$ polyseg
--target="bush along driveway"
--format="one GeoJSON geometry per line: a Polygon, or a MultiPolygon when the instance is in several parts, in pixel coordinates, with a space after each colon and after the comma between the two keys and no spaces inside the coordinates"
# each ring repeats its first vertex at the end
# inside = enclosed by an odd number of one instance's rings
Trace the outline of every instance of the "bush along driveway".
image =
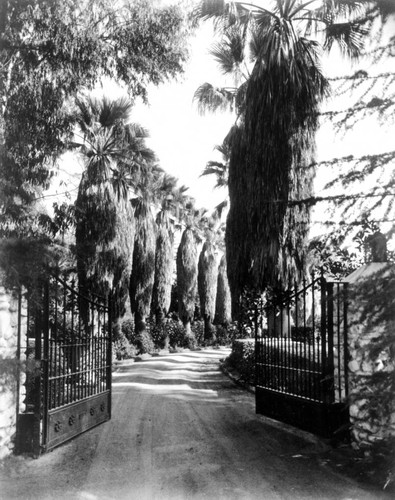
{"type": "Polygon", "coordinates": [[[323,457],[328,449],[319,439],[255,414],[254,395],[236,385],[219,370],[219,361],[229,354],[228,348],[163,354],[138,361],[130,360],[119,362],[113,375],[113,419],[36,460],[19,457],[9,457],[1,466],[0,498],[47,499],[148,499],[235,499],[368,499],[387,498],[384,493],[342,475],[327,466],[323,457]]]}

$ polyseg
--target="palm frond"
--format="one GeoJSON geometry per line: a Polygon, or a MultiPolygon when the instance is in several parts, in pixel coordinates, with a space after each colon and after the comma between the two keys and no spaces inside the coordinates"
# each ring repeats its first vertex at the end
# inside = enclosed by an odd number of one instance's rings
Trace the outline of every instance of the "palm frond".
{"type": "Polygon", "coordinates": [[[329,51],[332,47],[334,42],[336,42],[342,52],[347,55],[353,58],[357,58],[362,51],[368,30],[358,23],[343,22],[345,23],[333,23],[327,26],[326,31],[326,37],[324,45],[324,48],[329,51]]]}
{"type": "Polygon", "coordinates": [[[133,104],[130,100],[124,97],[119,98],[114,100],[109,99],[108,97],[104,97],[101,101],[96,101],[99,103],[98,108],[98,120],[101,126],[106,127],[110,127],[114,126],[117,122],[122,121],[124,122],[128,120],[133,104]]]}
{"type": "Polygon", "coordinates": [[[227,186],[228,180],[228,165],[220,162],[208,161],[201,175],[202,176],[211,175],[215,175],[216,181],[215,188],[219,187],[223,187],[227,186]]]}
{"type": "Polygon", "coordinates": [[[228,200],[224,200],[215,207],[215,212],[217,215],[219,219],[221,219],[223,211],[229,206],[228,200]]]}
{"type": "Polygon", "coordinates": [[[215,87],[208,83],[204,83],[194,93],[193,99],[197,104],[198,112],[203,115],[208,111],[211,112],[233,110],[234,100],[234,92],[228,89],[215,87]]]}
{"type": "Polygon", "coordinates": [[[238,62],[243,60],[242,51],[240,51],[240,47],[232,46],[219,42],[212,46],[209,52],[217,63],[220,69],[223,74],[229,74],[233,73],[238,66],[238,62]]]}

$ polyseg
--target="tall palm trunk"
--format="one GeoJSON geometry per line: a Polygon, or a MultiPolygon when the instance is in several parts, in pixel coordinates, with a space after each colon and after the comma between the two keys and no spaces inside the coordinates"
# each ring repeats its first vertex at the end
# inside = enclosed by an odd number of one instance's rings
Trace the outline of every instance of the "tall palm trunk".
{"type": "Polygon", "coordinates": [[[232,321],[231,312],[231,295],[227,275],[226,255],[223,255],[221,259],[220,264],[218,269],[217,288],[216,298],[215,315],[215,323],[221,325],[227,325],[232,321]]]}
{"type": "Polygon", "coordinates": [[[162,323],[169,310],[171,299],[171,288],[173,276],[174,258],[173,250],[174,240],[174,234],[171,222],[167,210],[162,210],[158,215],[156,220],[157,226],[156,248],[155,259],[155,275],[152,302],[152,310],[155,315],[157,324],[162,323]]]}
{"type": "Polygon", "coordinates": [[[186,341],[190,344],[195,344],[196,340],[191,329],[191,322],[193,321],[195,309],[195,303],[197,288],[197,252],[196,241],[192,228],[188,227],[183,232],[180,244],[177,253],[177,290],[179,309],[179,316],[185,328],[186,334],[186,341]]]}
{"type": "MultiPolygon", "coordinates": [[[[135,224],[133,213],[129,203],[123,199],[118,200],[109,183],[95,183],[90,180],[88,175],[84,172],[76,202],[76,246],[79,286],[84,294],[92,291],[105,297],[111,292],[112,316],[115,320],[123,314],[126,300],[133,253],[135,224]]],[[[87,323],[89,311],[84,312],[82,307],[82,313],[85,323],[87,323]]]]}
{"type": "Polygon", "coordinates": [[[156,239],[155,226],[155,222],[148,202],[140,199],[135,210],[136,226],[135,242],[133,256],[132,272],[130,279],[130,294],[131,310],[135,317],[135,329],[137,335],[142,335],[146,330],[146,320],[149,315],[151,303],[155,269],[155,243],[156,239]]]}
{"type": "Polygon", "coordinates": [[[213,243],[210,239],[207,239],[203,246],[199,257],[198,268],[198,290],[199,294],[201,311],[204,321],[204,338],[206,342],[210,343],[214,341],[215,339],[212,322],[214,318],[215,308],[215,303],[217,279],[217,265],[215,253],[215,247],[213,243]]]}
{"type": "Polygon", "coordinates": [[[314,170],[308,167],[312,162],[314,147],[314,133],[318,124],[317,118],[318,104],[324,92],[325,84],[324,79],[307,58],[304,48],[300,48],[300,53],[295,56],[294,63],[305,78],[301,85],[296,87],[285,60],[279,66],[272,64],[269,68],[256,64],[248,86],[245,135],[247,151],[247,160],[245,165],[246,189],[244,197],[247,207],[248,235],[248,244],[251,249],[251,276],[253,284],[261,290],[268,285],[275,286],[280,280],[287,281],[303,266],[305,242],[309,226],[309,207],[305,204],[297,205],[297,200],[311,196],[314,170]],[[276,82],[276,98],[270,98],[271,92],[276,82]]]}
{"type": "Polygon", "coordinates": [[[234,128],[234,133],[229,165],[229,193],[230,205],[227,220],[225,237],[227,269],[228,281],[231,293],[232,313],[232,317],[237,318],[239,314],[240,300],[243,288],[250,280],[250,268],[249,264],[251,260],[251,249],[248,243],[248,218],[246,197],[247,187],[247,181],[245,176],[246,164],[246,157],[247,153],[244,134],[244,125],[243,123],[234,128]]]}
{"type": "Polygon", "coordinates": [[[229,178],[230,209],[227,233],[227,251],[229,280],[232,292],[233,306],[237,306],[240,294],[245,286],[261,291],[269,287],[276,287],[294,277],[303,269],[305,243],[310,217],[308,204],[297,201],[311,196],[314,170],[311,166],[314,149],[314,134],[318,124],[318,106],[326,91],[327,83],[319,69],[315,44],[298,36],[289,22],[278,18],[270,18],[271,23],[262,34],[262,52],[255,65],[248,84],[246,99],[245,125],[239,138],[239,150],[235,142],[231,155],[229,178]]]}

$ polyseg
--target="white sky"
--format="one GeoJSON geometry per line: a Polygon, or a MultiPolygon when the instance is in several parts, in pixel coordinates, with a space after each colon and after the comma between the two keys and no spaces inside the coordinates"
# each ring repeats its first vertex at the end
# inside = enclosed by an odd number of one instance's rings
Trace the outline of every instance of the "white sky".
{"type": "Polygon", "coordinates": [[[195,198],[197,202],[197,206],[212,209],[226,197],[226,191],[214,189],[215,180],[213,176],[199,177],[207,162],[211,160],[221,160],[220,155],[214,150],[214,146],[221,144],[234,121],[234,117],[229,113],[207,114],[203,116],[198,115],[196,104],[192,103],[195,90],[205,82],[220,85],[224,78],[219,73],[215,63],[208,53],[208,49],[212,43],[212,31],[209,25],[205,25],[199,31],[199,36],[194,38],[191,42],[191,58],[187,65],[185,75],[179,78],[179,82],[169,82],[159,87],[149,87],[149,107],[138,102],[132,114],[132,119],[147,127],[151,135],[149,144],[158,156],[161,167],[167,172],[177,177],[181,185],[189,186],[188,194],[195,198]]]}

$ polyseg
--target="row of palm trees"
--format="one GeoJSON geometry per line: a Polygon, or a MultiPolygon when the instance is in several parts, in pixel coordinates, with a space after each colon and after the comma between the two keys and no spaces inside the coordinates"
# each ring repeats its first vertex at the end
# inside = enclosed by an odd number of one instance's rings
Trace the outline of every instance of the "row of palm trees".
{"type": "Polygon", "coordinates": [[[205,338],[208,342],[213,339],[212,325],[217,311],[217,320],[222,323],[230,322],[230,295],[223,258],[218,273],[217,252],[218,244],[215,240],[217,222],[195,208],[193,200],[186,194],[186,187],[177,187],[177,179],[168,175],[157,165],[155,154],[145,143],[149,133],[143,127],[130,122],[131,104],[127,99],[97,99],[86,97],[77,101],[76,138],[73,145],[82,157],[85,165],[75,206],[77,268],[80,287],[104,295],[112,294],[113,317],[119,319],[123,316],[128,296],[137,334],[145,333],[147,319],[153,311],[157,324],[162,324],[170,308],[175,262],[179,316],[184,325],[187,339],[193,344],[191,326],[195,313],[196,299],[200,298],[200,308],[205,321],[205,338]],[[178,229],[183,230],[176,257],[174,248],[175,234],[178,229]],[[204,240],[204,244],[199,257],[198,244],[204,240]],[[217,295],[217,278],[219,282],[217,295]]]}

